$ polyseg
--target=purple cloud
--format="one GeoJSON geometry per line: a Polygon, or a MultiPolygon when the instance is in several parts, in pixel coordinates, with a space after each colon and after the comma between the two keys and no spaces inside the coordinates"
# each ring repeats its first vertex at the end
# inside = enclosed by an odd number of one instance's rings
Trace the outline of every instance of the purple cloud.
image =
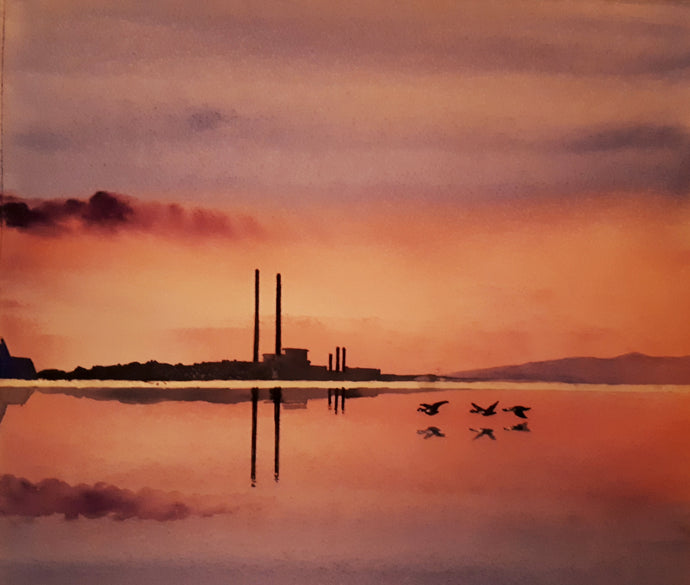
{"type": "Polygon", "coordinates": [[[228,238],[263,237],[263,230],[255,218],[246,216],[231,217],[225,213],[216,210],[197,208],[190,209],[177,204],[145,203],[120,195],[99,191],[87,200],[74,199],[29,201],[9,196],[1,208],[7,226],[24,232],[55,236],[81,231],[110,231],[133,230],[164,235],[192,236],[205,239],[211,237],[228,238]]]}

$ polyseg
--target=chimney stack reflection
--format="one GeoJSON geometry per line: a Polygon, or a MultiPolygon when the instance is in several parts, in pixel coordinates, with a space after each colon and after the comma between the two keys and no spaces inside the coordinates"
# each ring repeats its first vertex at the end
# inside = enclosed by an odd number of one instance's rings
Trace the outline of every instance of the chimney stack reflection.
{"type": "Polygon", "coordinates": [[[280,417],[282,397],[282,388],[278,387],[271,390],[271,396],[274,406],[274,481],[279,482],[280,443],[280,417]]]}
{"type": "MultiPolygon", "coordinates": [[[[274,478],[275,482],[279,482],[280,464],[280,422],[282,398],[282,388],[278,387],[270,390],[270,396],[274,409],[274,478]]],[[[257,434],[258,422],[258,404],[260,392],[258,388],[252,388],[251,392],[252,410],[251,449],[251,465],[250,478],[252,487],[256,487],[257,434]]]]}
{"type": "Polygon", "coordinates": [[[332,399],[334,396],[335,402],[335,406],[334,411],[337,415],[339,407],[344,414],[345,408],[345,402],[346,392],[345,388],[340,388],[333,390],[328,388],[328,407],[330,411],[332,404],[332,399]]]}
{"type": "Polygon", "coordinates": [[[252,388],[251,392],[252,406],[252,419],[251,442],[251,470],[250,474],[252,487],[256,487],[256,455],[257,433],[257,423],[258,401],[258,396],[259,392],[258,388],[252,388]]]}

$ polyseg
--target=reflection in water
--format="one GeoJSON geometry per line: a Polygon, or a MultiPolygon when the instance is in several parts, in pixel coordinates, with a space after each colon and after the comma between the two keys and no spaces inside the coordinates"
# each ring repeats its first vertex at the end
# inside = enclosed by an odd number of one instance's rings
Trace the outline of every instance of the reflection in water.
{"type": "Polygon", "coordinates": [[[0,477],[0,515],[9,516],[39,517],[62,513],[66,519],[73,520],[80,516],[92,519],[107,516],[117,520],[124,520],[132,518],[147,519],[162,521],[179,520],[193,515],[206,516],[230,512],[225,506],[206,506],[190,501],[183,501],[179,494],[172,494],[148,488],[142,489],[136,492],[100,482],[94,485],[70,485],[56,478],[45,479],[35,483],[12,475],[6,474],[0,477]]]}
{"type": "Polygon", "coordinates": [[[441,429],[435,426],[430,426],[425,429],[419,430],[416,432],[419,434],[424,435],[424,440],[432,437],[445,437],[445,433],[442,433],[441,429]]]}
{"type": "Polygon", "coordinates": [[[442,401],[439,401],[431,404],[425,403],[421,403],[417,411],[419,412],[423,412],[428,415],[432,416],[438,414],[440,406],[448,403],[447,399],[442,401]]]}
{"type": "MultiPolygon", "coordinates": [[[[282,398],[282,388],[278,387],[270,390],[270,398],[273,403],[274,409],[274,481],[279,482],[280,462],[280,421],[282,398]]],[[[250,475],[252,487],[256,487],[256,454],[257,442],[258,412],[259,388],[252,388],[251,393],[252,409],[251,448],[251,470],[250,475]]]]}
{"type": "MultiPolygon", "coordinates": [[[[205,402],[221,404],[235,404],[250,400],[252,405],[250,478],[252,487],[256,487],[256,462],[258,427],[258,403],[261,392],[259,388],[244,389],[208,388],[173,388],[165,386],[146,387],[86,388],[49,387],[37,389],[42,394],[57,394],[100,401],[115,401],[128,405],[179,402],[205,402]]],[[[293,409],[305,408],[309,399],[323,397],[323,388],[292,389],[291,398],[286,404],[283,399],[283,389],[278,387],[270,390],[270,398],[274,405],[274,481],[279,482],[280,462],[280,419],[282,407],[293,409]]],[[[35,389],[15,388],[0,388],[0,423],[5,416],[8,405],[20,405],[25,404],[35,389]]],[[[339,387],[338,389],[328,389],[328,402],[330,410],[333,396],[335,400],[335,413],[345,412],[345,398],[350,395],[357,397],[378,395],[378,389],[359,388],[348,390],[339,387]]]]}
{"type": "Polygon", "coordinates": [[[126,404],[153,404],[173,401],[190,402],[195,402],[199,401],[222,404],[234,404],[251,400],[250,389],[234,389],[230,391],[226,388],[171,387],[164,384],[162,385],[148,385],[144,387],[100,387],[88,388],[72,387],[40,388],[39,392],[46,394],[59,394],[102,401],[116,401],[126,404]]]}
{"type": "MultiPolygon", "coordinates": [[[[224,585],[229,582],[286,584],[357,583],[361,585],[449,583],[557,583],[565,585],[645,585],[662,581],[666,585],[687,584],[688,513],[688,467],[676,464],[684,455],[690,392],[609,392],[486,389],[481,393],[463,387],[443,394],[398,395],[358,401],[345,418],[323,408],[328,388],[269,390],[269,386],[226,393],[227,402],[245,402],[228,407],[180,402],[141,407],[36,393],[22,409],[6,404],[6,415],[0,427],[0,533],[0,583],[56,585],[79,583],[118,585],[125,583],[224,585]],[[490,404],[500,398],[503,405],[528,404],[537,414],[538,433],[529,431],[526,420],[498,409],[493,430],[480,427],[487,421],[467,412],[466,403],[490,404]],[[273,490],[267,465],[256,470],[258,450],[270,457],[270,407],[275,427],[274,478],[281,464],[290,471],[273,490]],[[252,485],[263,481],[269,489],[255,489],[246,482],[246,468],[237,475],[230,461],[246,461],[247,413],[251,412],[252,485]],[[414,405],[449,399],[432,427],[414,405]],[[287,409],[308,399],[319,399],[317,411],[287,409]],[[438,442],[450,425],[473,434],[450,433],[438,442]],[[577,427],[563,424],[564,413],[581,423],[577,427]],[[262,420],[262,445],[258,445],[258,415],[262,420]]],[[[331,409],[337,393],[339,414],[344,398],[364,396],[364,389],[352,387],[331,393],[331,409]]]]}
{"type": "MultiPolygon", "coordinates": [[[[175,402],[203,402],[215,404],[236,404],[252,400],[252,388],[210,387],[206,388],[192,387],[173,387],[163,383],[159,385],[142,387],[138,386],[113,387],[41,387],[36,389],[39,393],[52,395],[56,394],[102,401],[117,401],[124,404],[151,404],[175,402]]],[[[324,387],[291,387],[282,389],[290,392],[282,397],[283,408],[299,409],[304,408],[310,399],[323,399],[324,387]]],[[[328,389],[329,408],[333,396],[340,397],[342,403],[346,393],[348,398],[355,397],[374,397],[383,392],[392,394],[409,393],[409,389],[355,387],[354,388],[328,389]]],[[[33,390],[10,388],[0,388],[0,392],[32,392],[33,390]]],[[[258,389],[261,394],[263,389],[258,389]]]]}
{"type": "Polygon", "coordinates": [[[328,399],[328,407],[330,411],[333,398],[335,404],[334,413],[338,415],[339,401],[341,410],[344,414],[345,408],[345,404],[346,390],[343,386],[343,388],[333,389],[328,389],[327,393],[328,399]]]}
{"type": "Polygon", "coordinates": [[[252,417],[251,440],[251,486],[256,487],[256,456],[257,434],[258,395],[259,391],[258,388],[252,388],[251,392],[252,406],[252,417]]]}
{"type": "Polygon", "coordinates": [[[504,427],[504,430],[511,431],[531,432],[530,431],[529,427],[528,429],[528,425],[527,421],[522,423],[516,424],[509,427],[504,427]]]}
{"type": "Polygon", "coordinates": [[[274,406],[274,481],[279,482],[280,441],[280,416],[282,397],[282,389],[279,387],[271,390],[271,396],[274,406]]]}
{"type": "Polygon", "coordinates": [[[479,428],[481,429],[470,428],[471,431],[476,433],[475,440],[481,437],[486,436],[493,440],[495,440],[494,432],[492,428],[479,428]]]}
{"type": "Polygon", "coordinates": [[[33,393],[33,389],[13,388],[4,388],[0,390],[0,423],[1,423],[6,413],[8,405],[17,405],[21,406],[25,404],[33,393]]]}

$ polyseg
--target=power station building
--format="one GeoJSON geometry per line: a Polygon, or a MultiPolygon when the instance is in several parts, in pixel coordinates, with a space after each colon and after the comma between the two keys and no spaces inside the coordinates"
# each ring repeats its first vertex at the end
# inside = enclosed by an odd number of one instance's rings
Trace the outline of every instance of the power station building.
{"type": "MultiPolygon", "coordinates": [[[[255,379],[337,381],[369,381],[382,379],[380,369],[351,367],[346,364],[346,347],[335,347],[335,364],[333,352],[328,355],[328,365],[313,365],[308,357],[308,349],[282,346],[282,301],[281,274],[276,275],[275,352],[264,353],[259,361],[259,270],[255,270],[255,298],[253,356],[252,361],[224,360],[220,362],[204,362],[186,366],[182,364],[173,365],[149,361],[144,364],[137,362],[123,365],[107,366],[94,366],[88,370],[80,367],[69,373],[58,370],[43,370],[40,375],[46,379],[101,379],[144,380],[190,380],[255,379]]],[[[4,340],[0,340],[0,378],[15,378],[32,379],[37,377],[32,359],[12,357],[4,340]]]]}
{"type": "MultiPolygon", "coordinates": [[[[336,347],[336,363],[334,369],[332,361],[332,354],[329,354],[329,366],[322,366],[312,365],[308,357],[308,349],[298,348],[282,348],[282,291],[281,274],[276,275],[275,353],[262,353],[264,367],[270,368],[272,378],[277,379],[296,380],[300,379],[311,380],[345,380],[360,381],[375,380],[381,377],[381,369],[369,368],[351,368],[346,365],[346,347],[336,347]]],[[[255,296],[254,331],[254,362],[258,362],[259,332],[259,269],[255,273],[255,296]]]]}

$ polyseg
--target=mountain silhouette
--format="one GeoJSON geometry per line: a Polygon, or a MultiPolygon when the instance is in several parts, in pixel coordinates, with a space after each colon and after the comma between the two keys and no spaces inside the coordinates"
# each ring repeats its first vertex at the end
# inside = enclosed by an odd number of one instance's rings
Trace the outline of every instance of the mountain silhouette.
{"type": "Polygon", "coordinates": [[[636,353],[629,353],[612,358],[574,357],[553,360],[530,362],[518,365],[511,365],[455,372],[452,377],[468,381],[500,380],[507,381],[531,381],[598,384],[690,384],[690,356],[674,357],[657,357],[636,353]]]}

